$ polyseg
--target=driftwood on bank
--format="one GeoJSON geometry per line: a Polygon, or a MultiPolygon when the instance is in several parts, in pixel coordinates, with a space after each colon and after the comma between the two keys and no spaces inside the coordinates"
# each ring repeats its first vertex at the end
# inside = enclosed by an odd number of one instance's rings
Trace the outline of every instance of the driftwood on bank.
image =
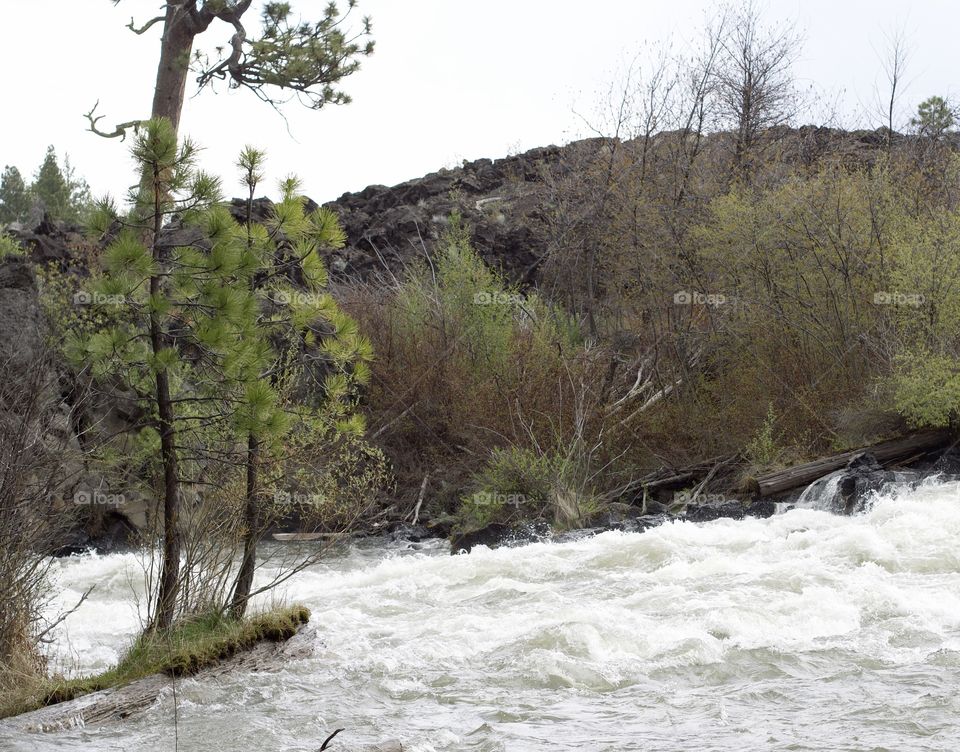
{"type": "Polygon", "coordinates": [[[930,430],[912,434],[906,437],[888,441],[835,455],[788,468],[784,470],[760,475],[752,480],[752,490],[761,497],[767,497],[807,485],[828,474],[844,467],[856,455],[864,452],[872,454],[882,465],[902,460],[915,459],[929,451],[945,446],[951,441],[951,433],[945,430],[930,430]]]}

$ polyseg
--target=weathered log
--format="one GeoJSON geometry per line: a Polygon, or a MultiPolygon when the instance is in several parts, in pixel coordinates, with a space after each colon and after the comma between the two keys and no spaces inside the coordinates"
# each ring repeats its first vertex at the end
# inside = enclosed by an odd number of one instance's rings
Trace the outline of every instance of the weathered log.
{"type": "Polygon", "coordinates": [[[914,433],[908,436],[845,452],[782,470],[758,476],[751,481],[752,491],[760,497],[766,497],[804,486],[834,471],[841,469],[856,455],[865,452],[872,454],[882,464],[889,463],[908,458],[945,446],[951,439],[951,432],[944,430],[931,430],[914,433]]]}

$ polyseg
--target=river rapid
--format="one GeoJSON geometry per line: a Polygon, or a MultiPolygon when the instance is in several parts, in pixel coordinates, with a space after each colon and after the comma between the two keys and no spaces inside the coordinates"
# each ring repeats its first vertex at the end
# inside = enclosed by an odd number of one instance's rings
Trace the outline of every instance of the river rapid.
{"type": "MultiPolygon", "coordinates": [[[[667,524],[640,534],[610,532],[575,540],[450,555],[445,543],[357,545],[341,551],[287,583],[283,598],[309,605],[317,631],[315,655],[273,671],[177,681],[178,749],[188,752],[315,751],[333,728],[345,728],[329,750],[348,750],[393,737],[415,752],[521,750],[697,750],[960,750],[960,484],[931,482],[882,494],[861,514],[845,517],[806,507],[763,519],[667,524]]],[[[98,588],[64,624],[53,648],[56,664],[69,671],[99,670],[113,662],[139,626],[132,599],[142,577],[136,556],[91,554],[58,561],[59,594],[51,610],[71,605],[91,583],[98,588]]],[[[151,710],[119,724],[47,734],[0,732],[0,750],[174,750],[174,706],[169,692],[151,710]]]]}

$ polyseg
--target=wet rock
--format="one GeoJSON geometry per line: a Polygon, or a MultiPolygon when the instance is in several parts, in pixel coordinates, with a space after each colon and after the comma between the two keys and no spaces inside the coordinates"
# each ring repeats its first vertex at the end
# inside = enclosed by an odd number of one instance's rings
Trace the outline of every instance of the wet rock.
{"type": "Polygon", "coordinates": [[[618,521],[614,521],[599,528],[596,532],[602,532],[606,530],[617,530],[625,532],[638,533],[660,525],[672,518],[670,514],[662,513],[656,514],[638,515],[624,518],[618,521]]]}
{"type": "Polygon", "coordinates": [[[455,533],[451,537],[451,553],[456,554],[463,552],[469,553],[474,547],[482,545],[491,548],[506,546],[517,546],[540,541],[550,537],[550,526],[544,521],[533,521],[514,525],[494,523],[480,529],[460,534],[455,533]]]}
{"type": "Polygon", "coordinates": [[[852,457],[844,468],[814,482],[803,492],[798,500],[799,504],[827,510],[837,514],[852,514],[864,511],[867,503],[872,495],[896,484],[914,484],[919,482],[928,474],[913,470],[895,471],[884,468],[870,452],[861,452],[852,457]]]}
{"type": "Polygon", "coordinates": [[[482,545],[492,548],[498,546],[511,532],[510,526],[504,524],[494,523],[478,530],[462,533],[454,533],[450,538],[451,553],[470,552],[474,546],[482,545]]]}
{"type": "Polygon", "coordinates": [[[115,553],[134,549],[138,543],[140,535],[136,527],[124,513],[115,510],[107,512],[99,522],[97,534],[92,536],[89,543],[91,548],[95,548],[99,553],[115,553]]]}
{"type": "Polygon", "coordinates": [[[776,514],[778,506],[777,502],[767,499],[762,499],[747,503],[744,508],[744,515],[749,517],[764,518],[768,518],[776,514]]]}
{"type": "Polygon", "coordinates": [[[702,522],[725,518],[739,520],[745,516],[745,507],[739,500],[731,499],[714,499],[701,502],[692,502],[687,505],[682,518],[694,522],[702,522]]]}
{"type": "Polygon", "coordinates": [[[935,461],[929,470],[933,473],[938,473],[950,476],[960,476],[960,448],[952,447],[935,461]]]}
{"type": "Polygon", "coordinates": [[[656,514],[648,514],[631,520],[623,529],[627,532],[642,532],[661,525],[673,519],[672,515],[665,513],[660,513],[656,514]]]}
{"type": "Polygon", "coordinates": [[[884,469],[872,454],[865,452],[854,456],[841,473],[836,488],[836,493],[831,502],[835,511],[839,513],[850,514],[863,510],[865,502],[871,493],[881,491],[884,487],[897,482],[905,482],[915,479],[916,473],[897,473],[884,469]]]}
{"type": "Polygon", "coordinates": [[[623,524],[628,521],[632,521],[639,517],[643,516],[643,510],[636,506],[621,502],[611,502],[605,506],[603,511],[595,521],[595,524],[602,529],[611,529],[623,524]]]}
{"type": "Polygon", "coordinates": [[[390,532],[390,539],[395,542],[399,541],[418,542],[438,537],[436,533],[425,525],[413,525],[402,523],[393,528],[390,532]]]}
{"type": "Polygon", "coordinates": [[[75,529],[69,532],[64,538],[61,545],[51,552],[53,557],[60,558],[67,557],[84,553],[96,547],[92,543],[90,537],[83,530],[75,529]]]}

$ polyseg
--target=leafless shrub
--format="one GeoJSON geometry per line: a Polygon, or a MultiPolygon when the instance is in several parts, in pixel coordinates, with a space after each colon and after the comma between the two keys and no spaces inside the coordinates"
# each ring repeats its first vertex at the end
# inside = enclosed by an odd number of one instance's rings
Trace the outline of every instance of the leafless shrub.
{"type": "Polygon", "coordinates": [[[62,400],[58,374],[50,353],[29,351],[33,354],[26,360],[9,356],[4,359],[4,377],[0,382],[0,594],[0,692],[22,679],[23,675],[37,675],[45,666],[38,645],[50,626],[44,621],[44,608],[49,601],[51,556],[61,545],[76,515],[70,488],[80,467],[71,461],[73,452],[69,406],[62,400]]]}

